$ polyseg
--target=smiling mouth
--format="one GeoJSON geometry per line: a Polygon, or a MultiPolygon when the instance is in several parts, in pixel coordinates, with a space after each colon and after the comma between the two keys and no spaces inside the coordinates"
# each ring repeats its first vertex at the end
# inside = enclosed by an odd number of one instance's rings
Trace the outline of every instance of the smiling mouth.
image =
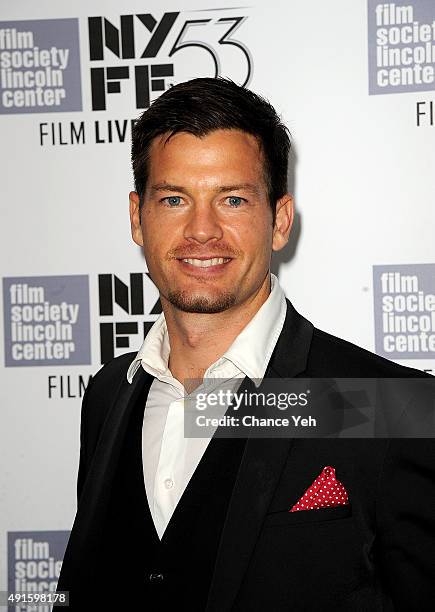
{"type": "Polygon", "coordinates": [[[232,258],[225,258],[219,257],[221,258],[201,259],[191,258],[187,258],[180,260],[182,261],[196,267],[205,268],[224,264],[229,262],[232,258]]]}

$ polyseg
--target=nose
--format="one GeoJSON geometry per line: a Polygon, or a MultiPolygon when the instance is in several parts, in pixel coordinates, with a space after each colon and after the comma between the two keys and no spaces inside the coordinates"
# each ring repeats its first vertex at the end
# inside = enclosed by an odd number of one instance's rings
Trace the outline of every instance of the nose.
{"type": "Polygon", "coordinates": [[[204,202],[196,205],[191,209],[187,222],[184,229],[184,238],[187,240],[194,240],[200,243],[205,243],[213,239],[221,240],[223,236],[223,231],[217,213],[210,204],[204,202]]]}

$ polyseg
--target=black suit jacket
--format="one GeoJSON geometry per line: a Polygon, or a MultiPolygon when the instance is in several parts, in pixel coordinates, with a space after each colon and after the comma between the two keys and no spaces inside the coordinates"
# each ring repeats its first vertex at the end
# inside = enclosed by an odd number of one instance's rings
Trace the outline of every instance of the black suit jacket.
{"type": "MultiPolygon", "coordinates": [[[[220,542],[206,612],[312,610],[374,611],[379,610],[432,610],[435,599],[435,442],[431,439],[251,439],[247,442],[230,502],[220,542]],[[335,466],[337,477],[346,487],[351,503],[347,506],[289,513],[292,507],[326,465],[335,466]]],[[[67,549],[58,588],[75,588],[85,579],[98,541],[98,526],[104,513],[128,417],[145,378],[153,379],[140,368],[131,385],[126,381],[126,372],[135,354],[129,353],[109,362],[91,382],[86,392],[82,408],[80,463],[78,481],[78,510],[67,549]]],[[[424,373],[400,366],[319,330],[295,311],[287,299],[287,317],[266,373],[267,377],[333,377],[421,377],[424,373]]]]}

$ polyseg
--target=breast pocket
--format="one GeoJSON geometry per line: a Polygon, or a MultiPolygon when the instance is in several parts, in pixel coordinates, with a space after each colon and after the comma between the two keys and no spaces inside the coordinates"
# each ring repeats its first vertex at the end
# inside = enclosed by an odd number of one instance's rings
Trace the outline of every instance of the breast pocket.
{"type": "Polygon", "coordinates": [[[263,527],[271,527],[285,525],[296,525],[318,523],[324,523],[351,518],[352,514],[352,504],[348,504],[340,506],[308,510],[302,510],[291,512],[287,510],[277,511],[267,514],[264,522],[263,527]]]}

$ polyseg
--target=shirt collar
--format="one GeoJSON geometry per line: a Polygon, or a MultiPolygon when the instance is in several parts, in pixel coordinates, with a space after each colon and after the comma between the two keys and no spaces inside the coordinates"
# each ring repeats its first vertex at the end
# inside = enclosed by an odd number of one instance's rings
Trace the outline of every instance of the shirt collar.
{"type": "Polygon", "coordinates": [[[127,373],[127,379],[130,384],[141,364],[151,375],[160,377],[167,375],[172,376],[168,367],[170,349],[168,332],[163,311],[151,327],[142,345],[130,366],[127,373]]]}
{"type": "MultiPolygon", "coordinates": [[[[205,378],[227,360],[231,362],[259,386],[264,376],[269,361],[283,327],[286,314],[286,304],[285,295],[276,276],[271,272],[271,290],[268,297],[248,324],[243,329],[223,355],[206,370],[205,378]]],[[[130,384],[141,364],[147,372],[161,380],[169,380],[173,378],[168,366],[170,349],[169,338],[164,313],[161,313],[149,331],[141,347],[127,372],[127,379],[130,384]]]]}
{"type": "Polygon", "coordinates": [[[283,327],[287,309],[285,295],[276,276],[271,272],[271,291],[267,299],[247,325],[240,333],[222,357],[231,361],[255,383],[257,387],[260,385],[266,371],[271,356],[283,327]]]}

